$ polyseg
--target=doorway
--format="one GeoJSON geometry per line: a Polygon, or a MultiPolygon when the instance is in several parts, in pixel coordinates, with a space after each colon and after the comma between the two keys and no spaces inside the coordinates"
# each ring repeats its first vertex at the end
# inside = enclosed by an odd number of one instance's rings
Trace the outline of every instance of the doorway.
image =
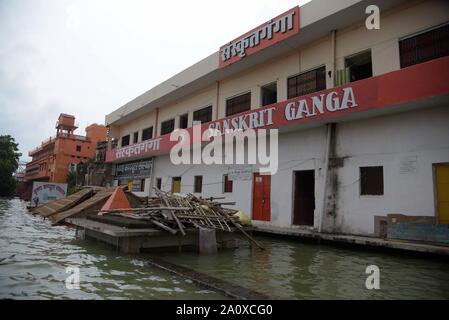
{"type": "Polygon", "coordinates": [[[294,206],[293,223],[294,225],[313,226],[314,222],[315,196],[315,183],[314,170],[308,170],[304,171],[294,171],[294,206]]]}
{"type": "Polygon", "coordinates": [[[270,199],[271,187],[271,175],[262,175],[258,173],[254,173],[253,180],[253,210],[252,219],[262,221],[270,221],[271,217],[271,203],[270,199]]]}
{"type": "Polygon", "coordinates": [[[438,223],[441,224],[449,224],[449,164],[439,164],[435,166],[435,174],[436,196],[436,200],[438,223]]]}
{"type": "Polygon", "coordinates": [[[180,193],[181,191],[181,177],[173,177],[172,180],[172,187],[171,192],[174,193],[180,193]]]}

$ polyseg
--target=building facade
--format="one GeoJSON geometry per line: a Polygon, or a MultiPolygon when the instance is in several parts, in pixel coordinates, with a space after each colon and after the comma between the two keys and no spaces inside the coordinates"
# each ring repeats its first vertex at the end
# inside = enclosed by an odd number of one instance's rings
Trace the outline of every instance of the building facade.
{"type": "Polygon", "coordinates": [[[204,197],[221,196],[252,217],[253,224],[267,227],[308,228],[323,232],[363,235],[380,235],[385,222],[393,215],[398,219],[423,219],[431,223],[449,224],[449,3],[443,0],[413,1],[314,0],[306,5],[289,10],[221,47],[218,51],[138,97],[105,117],[109,130],[109,145],[106,160],[112,164],[114,184],[126,184],[139,195],[153,195],[152,188],[183,193],[194,193],[204,197]],[[210,165],[193,164],[173,165],[168,152],[177,143],[170,140],[170,133],[177,128],[192,130],[193,121],[202,121],[201,130],[230,128],[279,129],[279,167],[274,175],[259,175],[258,166],[210,165]],[[367,29],[365,9],[374,3],[380,10],[380,29],[367,29]]]}
{"type": "Polygon", "coordinates": [[[67,177],[70,167],[75,168],[78,163],[87,163],[96,153],[96,145],[98,141],[105,141],[107,137],[107,129],[104,125],[92,124],[85,128],[86,136],[77,135],[73,132],[77,129],[74,116],[65,114],[60,114],[56,126],[56,135],[43,142],[40,146],[29,152],[29,156],[33,159],[26,165],[25,178],[28,181],[42,181],[59,183],[63,183],[67,182],[67,177]]]}

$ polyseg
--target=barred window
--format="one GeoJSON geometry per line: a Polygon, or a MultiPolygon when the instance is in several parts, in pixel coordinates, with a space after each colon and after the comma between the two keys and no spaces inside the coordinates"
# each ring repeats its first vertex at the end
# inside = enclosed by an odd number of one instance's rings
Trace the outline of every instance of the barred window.
{"type": "Polygon", "coordinates": [[[152,139],[153,135],[153,127],[151,127],[144,129],[142,132],[142,141],[143,141],[147,140],[152,139]]]}
{"type": "Polygon", "coordinates": [[[168,120],[161,123],[161,135],[167,134],[173,132],[174,130],[175,120],[173,119],[169,120],[168,120]]]}
{"type": "Polygon", "coordinates": [[[325,65],[321,67],[289,78],[287,82],[288,88],[288,99],[304,95],[318,91],[326,89],[325,65]]]}
{"type": "Polygon", "coordinates": [[[384,193],[383,170],[383,166],[378,166],[374,167],[360,167],[360,195],[383,195],[384,193]]]}
{"type": "Polygon", "coordinates": [[[212,106],[210,106],[203,108],[193,112],[193,120],[196,121],[201,121],[201,123],[204,123],[212,121],[212,106]]]}
{"type": "Polygon", "coordinates": [[[251,92],[249,92],[226,100],[226,116],[228,116],[250,110],[251,100],[251,92]]]}
{"type": "Polygon", "coordinates": [[[449,55],[449,24],[434,29],[399,41],[400,59],[401,68],[404,68],[413,65],[449,55]]]}
{"type": "Polygon", "coordinates": [[[127,146],[130,144],[130,135],[125,135],[127,136],[123,136],[121,140],[121,145],[122,147],[127,146]]]}

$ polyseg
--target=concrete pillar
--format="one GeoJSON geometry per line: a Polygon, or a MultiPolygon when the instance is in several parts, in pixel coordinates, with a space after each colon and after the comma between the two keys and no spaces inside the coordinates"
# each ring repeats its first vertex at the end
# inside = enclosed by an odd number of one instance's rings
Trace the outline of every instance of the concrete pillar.
{"type": "Polygon", "coordinates": [[[202,228],[200,226],[199,231],[199,250],[200,254],[216,254],[217,252],[216,230],[214,229],[202,228]]]}

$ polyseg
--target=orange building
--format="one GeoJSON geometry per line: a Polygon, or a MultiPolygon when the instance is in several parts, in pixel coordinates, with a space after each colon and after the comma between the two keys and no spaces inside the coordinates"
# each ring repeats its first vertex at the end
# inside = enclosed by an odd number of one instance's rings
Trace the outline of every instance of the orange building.
{"type": "Polygon", "coordinates": [[[47,140],[42,142],[41,146],[29,152],[29,155],[33,160],[26,165],[25,179],[29,181],[46,181],[50,182],[63,183],[67,181],[67,176],[70,166],[83,162],[84,164],[90,159],[95,156],[97,142],[106,140],[107,134],[107,128],[102,125],[92,124],[85,128],[86,136],[77,135],[73,132],[78,128],[75,124],[75,117],[71,115],[61,113],[56,124],[56,136],[52,137],[47,140]]]}

